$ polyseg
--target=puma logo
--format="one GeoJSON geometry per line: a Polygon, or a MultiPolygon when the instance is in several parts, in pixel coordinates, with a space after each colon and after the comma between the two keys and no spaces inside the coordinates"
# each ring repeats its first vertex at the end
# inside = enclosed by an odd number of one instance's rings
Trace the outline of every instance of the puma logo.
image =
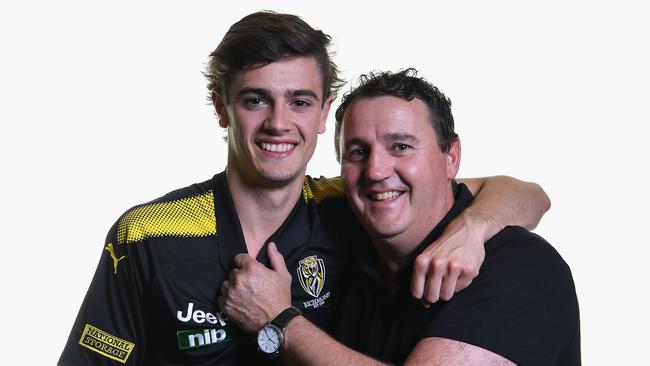
{"type": "Polygon", "coordinates": [[[117,272],[117,271],[118,262],[127,257],[124,255],[119,258],[118,259],[116,255],[112,243],[109,243],[105,248],[109,253],[113,261],[114,270],[114,274],[118,273],[117,272]]]}

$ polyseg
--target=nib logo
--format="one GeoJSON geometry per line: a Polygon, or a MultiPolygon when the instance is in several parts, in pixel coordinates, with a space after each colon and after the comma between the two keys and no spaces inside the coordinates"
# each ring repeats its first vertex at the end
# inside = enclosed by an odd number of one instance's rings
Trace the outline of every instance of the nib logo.
{"type": "Polygon", "coordinates": [[[231,340],[233,339],[232,330],[222,328],[218,329],[213,328],[211,329],[204,329],[180,331],[177,332],[177,336],[179,349],[189,349],[216,344],[231,340]]]}

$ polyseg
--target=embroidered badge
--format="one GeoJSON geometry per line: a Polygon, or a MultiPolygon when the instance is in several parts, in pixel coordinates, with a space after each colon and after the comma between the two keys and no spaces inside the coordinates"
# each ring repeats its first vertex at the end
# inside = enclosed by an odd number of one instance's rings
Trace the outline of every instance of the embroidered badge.
{"type": "Polygon", "coordinates": [[[104,356],[122,363],[126,363],[127,359],[134,348],[135,344],[112,335],[104,331],[87,323],[78,344],[104,356]]]}
{"type": "Polygon", "coordinates": [[[325,268],[324,261],[315,255],[311,255],[299,261],[299,265],[297,269],[298,278],[303,289],[310,295],[316,298],[319,296],[324,286],[325,280],[325,268]]]}

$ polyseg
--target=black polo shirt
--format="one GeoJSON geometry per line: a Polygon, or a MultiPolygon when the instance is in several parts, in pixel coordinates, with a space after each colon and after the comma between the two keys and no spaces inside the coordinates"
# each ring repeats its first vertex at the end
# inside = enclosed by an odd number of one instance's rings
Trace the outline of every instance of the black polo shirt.
{"type": "MultiPolygon", "coordinates": [[[[132,208],[123,215],[112,228],[102,248],[102,257],[58,365],[191,365],[258,364],[266,361],[257,350],[255,335],[241,334],[219,310],[216,303],[223,282],[232,268],[234,256],[247,251],[242,231],[227,185],[224,171],[210,180],[175,191],[149,203],[132,208]]],[[[357,224],[347,205],[339,179],[313,179],[306,176],[302,196],[296,198],[296,204],[286,221],[268,240],[276,243],[292,275],[292,301],[310,321],[329,331],[333,323],[332,318],[341,294],[339,288],[344,271],[345,245],[357,224]]],[[[269,266],[265,248],[260,251],[257,260],[269,266]]]]}
{"type": "Polygon", "coordinates": [[[555,250],[542,238],[519,227],[507,227],[485,243],[486,257],[479,274],[468,288],[459,292],[449,301],[440,301],[427,310],[409,294],[413,259],[441,234],[450,221],[472,202],[473,197],[465,185],[454,185],[455,203],[449,212],[418,247],[406,268],[398,274],[398,290],[392,294],[385,288],[378,255],[370,244],[361,249],[359,270],[350,278],[345,300],[338,338],[347,345],[363,353],[388,362],[403,363],[420,339],[431,337],[439,337],[457,340],[484,348],[522,365],[580,365],[580,346],[578,306],[570,269],[555,250]]]}

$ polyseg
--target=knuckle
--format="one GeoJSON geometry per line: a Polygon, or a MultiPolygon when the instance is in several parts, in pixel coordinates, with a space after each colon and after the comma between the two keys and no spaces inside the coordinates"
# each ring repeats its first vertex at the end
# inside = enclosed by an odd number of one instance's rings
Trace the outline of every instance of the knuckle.
{"type": "Polygon", "coordinates": [[[469,277],[471,279],[475,278],[478,276],[479,272],[479,268],[475,266],[469,266],[467,267],[466,267],[464,272],[468,278],[469,277]]]}
{"type": "Polygon", "coordinates": [[[247,267],[250,263],[250,257],[248,254],[244,253],[239,253],[241,254],[237,254],[234,258],[235,264],[242,268],[247,267]]]}
{"type": "Polygon", "coordinates": [[[462,273],[465,271],[466,267],[465,265],[456,260],[453,260],[448,263],[448,270],[451,272],[457,272],[462,273]]]}
{"type": "Polygon", "coordinates": [[[445,259],[441,258],[436,258],[432,261],[433,267],[434,267],[439,270],[446,268],[449,262],[445,259]]]}
{"type": "Polygon", "coordinates": [[[416,258],[416,259],[414,263],[414,268],[416,272],[426,272],[428,268],[429,262],[430,264],[430,259],[427,257],[421,255],[416,258]]]}
{"type": "Polygon", "coordinates": [[[240,276],[234,273],[232,273],[228,281],[228,287],[236,287],[239,283],[241,280],[240,276]]]}
{"type": "Polygon", "coordinates": [[[236,312],[235,312],[233,307],[229,304],[226,304],[223,309],[224,313],[230,317],[232,317],[236,316],[236,312]]]}
{"type": "Polygon", "coordinates": [[[459,273],[459,277],[468,277],[475,278],[478,273],[478,268],[472,264],[464,263],[460,261],[454,261],[449,264],[450,271],[454,271],[459,273]]]}

